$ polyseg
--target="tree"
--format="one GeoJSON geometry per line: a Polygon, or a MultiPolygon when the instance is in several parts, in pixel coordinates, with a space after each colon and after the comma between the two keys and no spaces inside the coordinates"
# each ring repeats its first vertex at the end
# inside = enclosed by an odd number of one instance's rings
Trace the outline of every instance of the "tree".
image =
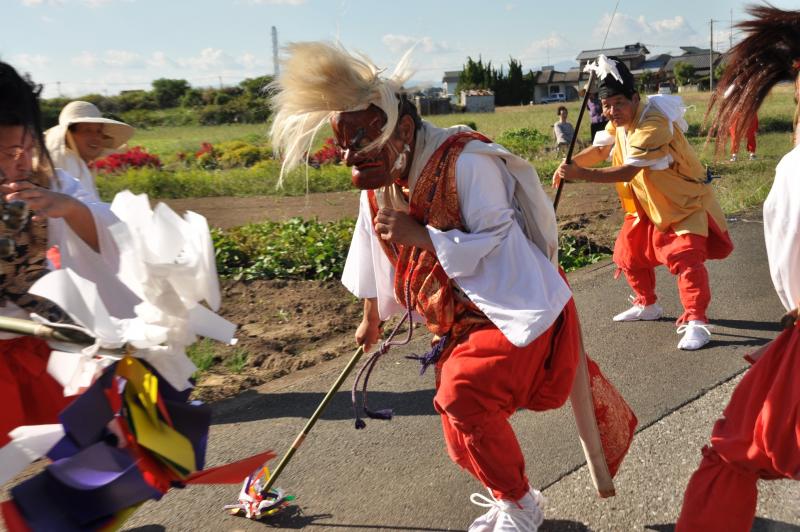
{"type": "Polygon", "coordinates": [[[154,97],[160,109],[167,108],[176,107],[179,103],[181,97],[190,89],[190,85],[186,80],[180,79],[173,79],[161,78],[153,81],[152,84],[154,97]]]}
{"type": "Polygon", "coordinates": [[[676,81],[681,87],[690,83],[694,80],[695,69],[691,64],[684,62],[677,62],[674,66],[673,70],[675,77],[676,81]]]}
{"type": "Polygon", "coordinates": [[[247,96],[253,98],[263,98],[267,96],[266,91],[266,86],[273,81],[273,77],[266,75],[253,78],[248,78],[240,82],[239,85],[247,96]]]}
{"type": "Polygon", "coordinates": [[[727,66],[724,62],[719,62],[715,68],[714,71],[714,79],[717,80],[721,80],[725,72],[727,66]]]}
{"type": "Polygon", "coordinates": [[[639,79],[639,84],[638,89],[640,93],[647,93],[653,90],[654,82],[655,84],[655,74],[649,70],[645,70],[641,75],[639,79]]]}

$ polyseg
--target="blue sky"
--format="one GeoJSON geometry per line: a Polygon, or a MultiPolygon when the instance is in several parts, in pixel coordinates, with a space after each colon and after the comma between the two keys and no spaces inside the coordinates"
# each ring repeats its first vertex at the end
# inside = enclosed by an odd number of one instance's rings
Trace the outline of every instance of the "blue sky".
{"type": "MultiPolygon", "coordinates": [[[[581,50],[600,48],[616,0],[480,1],[406,0],[398,1],[371,0],[3,0],[3,28],[0,34],[0,57],[45,85],[45,96],[75,96],[91,92],[114,94],[126,89],[148,88],[153,79],[164,77],[187,79],[194,86],[234,84],[244,78],[273,73],[271,26],[277,26],[279,42],[338,39],[348,48],[364,52],[381,66],[391,67],[408,47],[418,42],[414,58],[417,73],[414,80],[439,84],[444,70],[459,70],[468,55],[506,65],[510,56],[521,60],[526,71],[550,64],[567,67],[581,50]]],[[[639,42],[646,43],[651,53],[680,53],[679,45],[709,46],[709,19],[715,19],[715,50],[727,50],[731,15],[735,23],[744,17],[744,2],[727,0],[673,0],[669,2],[620,0],[618,11],[608,37],[607,47],[639,42]]],[[[778,7],[800,9],[800,0],[775,2],[778,7]]]]}

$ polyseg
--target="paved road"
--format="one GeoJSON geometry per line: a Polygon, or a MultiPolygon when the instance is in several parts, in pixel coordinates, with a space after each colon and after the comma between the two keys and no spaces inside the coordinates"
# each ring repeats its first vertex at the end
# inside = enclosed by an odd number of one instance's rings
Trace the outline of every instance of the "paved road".
{"type": "MultiPolygon", "coordinates": [[[[672,322],[681,311],[673,278],[663,269],[658,270],[659,293],[667,316],[658,322],[614,324],[609,317],[626,306],[628,290],[623,280],[613,281],[613,265],[606,263],[570,275],[589,351],[630,402],[640,420],[639,434],[617,481],[618,497],[601,502],[593,495],[569,408],[542,414],[521,412],[512,419],[527,456],[529,476],[533,485],[543,487],[550,501],[543,530],[672,530],[686,480],[699,459],[699,449],[746,364],[741,356],[777,335],[776,321],[783,312],[770,283],[763,245],[762,226],[755,216],[732,221],[730,230],[737,249],[728,260],[708,263],[714,297],[710,311],[715,326],[713,345],[694,354],[674,349],[679,338],[672,322]]],[[[414,362],[403,359],[402,354],[424,351],[426,335],[419,332],[411,347],[394,350],[381,361],[370,382],[370,406],[394,408],[397,417],[389,422],[369,420],[367,430],[354,431],[348,391],[340,391],[277,484],[297,497],[297,507],[261,524],[226,515],[220,509],[223,504],[235,501],[238,487],[195,487],[170,493],[159,503],[149,503],[128,522],[128,530],[146,531],[169,530],[403,530],[432,531],[465,529],[482,510],[468,503],[469,494],[482,488],[448,460],[443,447],[438,418],[432,407],[432,375],[418,376],[414,362]]],[[[239,458],[270,448],[281,454],[289,446],[346,361],[338,360],[278,380],[217,405],[208,453],[210,465],[239,458]]],[[[759,511],[759,530],[800,530],[800,490],[795,483],[771,483],[759,511]]]]}

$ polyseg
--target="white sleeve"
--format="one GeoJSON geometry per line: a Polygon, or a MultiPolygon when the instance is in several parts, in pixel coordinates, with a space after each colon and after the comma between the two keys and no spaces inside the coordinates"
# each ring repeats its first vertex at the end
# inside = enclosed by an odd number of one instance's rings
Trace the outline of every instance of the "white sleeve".
{"type": "Polygon", "coordinates": [[[797,189],[800,185],[800,145],[781,160],[776,170],[775,180],[763,207],[765,240],[771,276],[776,291],[786,310],[795,309],[800,298],[800,194],[797,189]]]}
{"type": "Polygon", "coordinates": [[[615,143],[615,138],[604,129],[597,132],[593,140],[593,146],[613,146],[615,143]]]}
{"type": "Polygon", "coordinates": [[[359,207],[359,213],[342,275],[342,283],[353,295],[361,299],[372,298],[377,298],[380,318],[385,319],[406,309],[395,301],[393,284],[394,268],[382,248],[373,228],[367,192],[362,190],[359,207]]]}
{"type": "Polygon", "coordinates": [[[552,325],[571,296],[571,292],[554,266],[536,246],[525,237],[512,201],[515,182],[513,177],[504,168],[500,159],[478,154],[463,154],[458,158],[456,173],[459,202],[466,231],[453,230],[441,231],[428,226],[438,259],[448,275],[506,336],[510,342],[518,346],[527,345],[552,325]]]}

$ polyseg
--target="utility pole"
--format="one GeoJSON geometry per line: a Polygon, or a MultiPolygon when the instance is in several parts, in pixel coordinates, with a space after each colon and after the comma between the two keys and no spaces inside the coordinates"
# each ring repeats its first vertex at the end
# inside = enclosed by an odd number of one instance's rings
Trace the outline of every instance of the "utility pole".
{"type": "Polygon", "coordinates": [[[57,81],[57,88],[59,97],[63,97],[63,94],[61,88],[61,82],[59,81],[57,81]]]}
{"type": "Polygon", "coordinates": [[[713,74],[714,76],[713,67],[713,24],[714,20],[710,18],[710,39],[709,62],[709,88],[710,92],[713,92],[713,74]]]}
{"type": "Polygon", "coordinates": [[[277,29],[274,25],[271,29],[272,35],[273,61],[274,71],[274,76],[277,78],[279,74],[278,45],[277,29]]]}
{"type": "Polygon", "coordinates": [[[219,82],[219,87],[221,91],[223,89],[223,85],[222,76],[220,75],[218,76],[219,82]]]}

